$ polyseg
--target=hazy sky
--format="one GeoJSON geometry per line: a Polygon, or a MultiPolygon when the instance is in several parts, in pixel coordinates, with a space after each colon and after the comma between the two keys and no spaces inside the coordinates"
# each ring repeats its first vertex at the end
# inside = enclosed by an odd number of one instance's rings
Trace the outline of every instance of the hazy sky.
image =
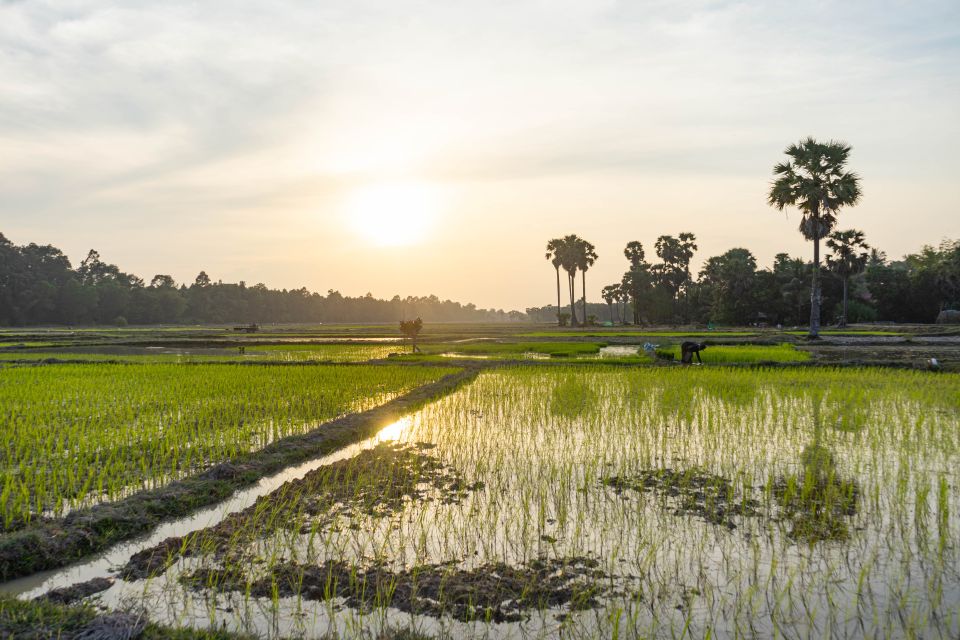
{"type": "Polygon", "coordinates": [[[863,204],[842,214],[841,225],[864,229],[869,241],[895,257],[960,231],[960,1],[617,2],[600,0],[260,2],[0,0],[0,230],[16,243],[53,243],[78,262],[92,246],[106,259],[147,279],[159,272],[190,282],[201,268],[215,279],[383,296],[431,293],[484,306],[516,308],[550,303],[555,297],[553,268],[542,257],[547,238],[575,232],[596,244],[600,258],[587,279],[591,298],[624,271],[623,244],[637,238],[652,252],[660,234],[694,231],[700,243],[699,260],[737,246],[748,247],[765,266],[779,250],[805,256],[811,251],[796,230],[797,217],[776,212],[764,203],[771,169],[787,144],[807,135],[847,140],[854,148],[850,165],[864,176],[863,204]]]}

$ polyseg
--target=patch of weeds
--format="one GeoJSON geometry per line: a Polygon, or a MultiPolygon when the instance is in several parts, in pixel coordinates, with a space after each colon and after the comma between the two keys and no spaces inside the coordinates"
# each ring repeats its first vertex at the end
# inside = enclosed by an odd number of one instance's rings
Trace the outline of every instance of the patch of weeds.
{"type": "Polygon", "coordinates": [[[249,583],[234,569],[207,569],[195,571],[180,577],[186,584],[202,589],[214,584],[221,590],[248,591],[252,596],[265,598],[299,596],[307,600],[324,601],[343,598],[343,605],[365,612],[387,605],[405,612],[433,617],[448,616],[461,621],[520,622],[529,611],[563,607],[570,611],[585,611],[599,606],[599,597],[609,592],[611,579],[598,566],[598,561],[587,556],[558,559],[538,559],[515,566],[499,562],[490,562],[469,570],[457,567],[453,562],[421,565],[397,571],[379,562],[359,566],[340,561],[328,561],[319,565],[306,565],[289,562],[274,566],[266,575],[249,583]]]}
{"type": "Polygon", "coordinates": [[[700,469],[678,470],[664,468],[644,470],[635,475],[606,477],[601,479],[601,484],[612,489],[621,497],[627,490],[654,494],[671,502],[674,515],[693,515],[701,517],[708,522],[732,529],[737,528],[733,517],[758,517],[760,504],[757,500],[739,495],[730,481],[722,476],[714,475],[700,469]]]}
{"type": "Polygon", "coordinates": [[[812,445],[804,449],[801,459],[805,470],[799,474],[780,478],[773,484],[773,494],[780,506],[783,519],[790,523],[789,536],[794,540],[812,543],[829,540],[842,541],[849,539],[850,532],[847,520],[857,514],[860,491],[856,481],[843,479],[837,474],[835,462],[829,451],[822,446],[812,445]]]}

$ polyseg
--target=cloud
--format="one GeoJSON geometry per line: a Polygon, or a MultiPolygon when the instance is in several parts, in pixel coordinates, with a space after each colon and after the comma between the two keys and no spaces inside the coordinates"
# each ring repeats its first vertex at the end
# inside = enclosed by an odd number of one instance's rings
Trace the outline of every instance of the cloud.
{"type": "MultiPolygon", "coordinates": [[[[76,232],[83,223],[101,226],[132,219],[151,229],[200,218],[256,245],[263,214],[321,231],[336,200],[359,183],[410,177],[462,185],[477,199],[498,203],[498,215],[506,223],[525,213],[511,209],[508,194],[526,207],[551,208],[550,193],[536,193],[543,181],[574,181],[600,189],[655,175],[672,185],[726,177],[732,190],[753,179],[761,190],[783,146],[807,134],[851,140],[858,168],[868,176],[897,177],[890,201],[906,201],[914,190],[934,201],[926,232],[943,233],[934,221],[959,200],[948,182],[960,168],[954,149],[960,141],[960,4],[949,0],[906,2],[669,1],[621,2],[613,0],[423,1],[237,2],[36,0],[0,4],[0,227],[55,231],[76,232]]],[[[468,225],[472,208],[450,212],[468,225]]],[[[879,214],[883,234],[897,223],[879,214]]]]}

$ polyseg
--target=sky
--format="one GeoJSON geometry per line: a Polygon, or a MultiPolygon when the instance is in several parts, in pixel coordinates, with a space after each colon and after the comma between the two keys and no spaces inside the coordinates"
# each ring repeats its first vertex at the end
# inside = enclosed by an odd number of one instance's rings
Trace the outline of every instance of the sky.
{"type": "Polygon", "coordinates": [[[160,272],[189,283],[202,268],[215,280],[385,297],[432,294],[489,308],[521,309],[555,300],[555,275],[543,252],[548,239],[574,232],[595,244],[600,259],[587,274],[588,297],[598,302],[601,286],[618,281],[626,266],[623,245],[639,239],[651,258],[656,237],[691,230],[699,240],[694,265],[734,247],[747,247],[765,267],[779,251],[806,257],[813,252],[797,231],[798,214],[777,212],[765,203],[772,170],[787,145],[809,135],[851,143],[850,168],[862,175],[864,196],[859,206],[840,212],[841,227],[863,229],[868,242],[897,257],[960,232],[960,1],[741,1],[494,0],[429,2],[353,0],[325,2],[0,0],[0,229],[13,243],[56,244],[77,264],[89,250],[148,280],[160,272]]]}

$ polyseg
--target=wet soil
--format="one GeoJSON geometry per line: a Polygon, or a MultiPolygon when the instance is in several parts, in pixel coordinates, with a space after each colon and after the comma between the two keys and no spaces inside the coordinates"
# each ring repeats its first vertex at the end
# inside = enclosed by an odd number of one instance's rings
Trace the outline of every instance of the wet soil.
{"type": "MultiPolygon", "coordinates": [[[[771,485],[775,504],[765,503],[737,491],[729,479],[697,469],[675,470],[668,468],[643,470],[638,475],[603,477],[601,484],[612,489],[618,495],[626,499],[630,491],[653,494],[662,500],[663,505],[672,515],[700,517],[709,523],[735,530],[741,518],[761,518],[786,525],[789,539],[810,544],[826,541],[846,541],[850,536],[849,520],[857,514],[860,491],[856,483],[842,478],[834,472],[813,467],[811,461],[804,459],[807,470],[796,476],[781,476],[771,485]]],[[[809,450],[803,456],[809,458],[809,450]]]]}
{"type": "Polygon", "coordinates": [[[276,566],[264,576],[249,583],[242,573],[227,569],[204,569],[182,576],[184,582],[198,589],[215,588],[219,591],[249,592],[251,596],[268,598],[298,595],[306,600],[323,601],[342,599],[342,605],[366,612],[382,606],[389,606],[408,613],[437,617],[448,616],[461,621],[520,622],[529,611],[563,607],[569,611],[581,611],[598,607],[600,598],[611,590],[611,580],[598,566],[598,561],[588,556],[557,559],[538,559],[515,567],[499,562],[484,564],[470,570],[456,567],[456,563],[427,564],[397,571],[377,563],[357,566],[339,561],[328,561],[319,565],[306,565],[288,562],[276,566]]]}
{"type": "Polygon", "coordinates": [[[37,598],[37,600],[43,600],[58,604],[71,604],[98,593],[100,593],[108,589],[114,584],[114,580],[102,577],[98,577],[87,581],[71,585],[71,586],[54,589],[37,598]]]}
{"type": "Polygon", "coordinates": [[[687,515],[700,517],[712,524],[721,525],[733,530],[737,527],[734,517],[761,517],[759,501],[738,494],[731,481],[724,477],[712,474],[700,469],[678,470],[663,468],[644,470],[635,475],[606,477],[601,480],[602,485],[612,488],[620,497],[630,490],[645,493],[651,493],[670,502],[668,508],[674,515],[687,515]]]}

